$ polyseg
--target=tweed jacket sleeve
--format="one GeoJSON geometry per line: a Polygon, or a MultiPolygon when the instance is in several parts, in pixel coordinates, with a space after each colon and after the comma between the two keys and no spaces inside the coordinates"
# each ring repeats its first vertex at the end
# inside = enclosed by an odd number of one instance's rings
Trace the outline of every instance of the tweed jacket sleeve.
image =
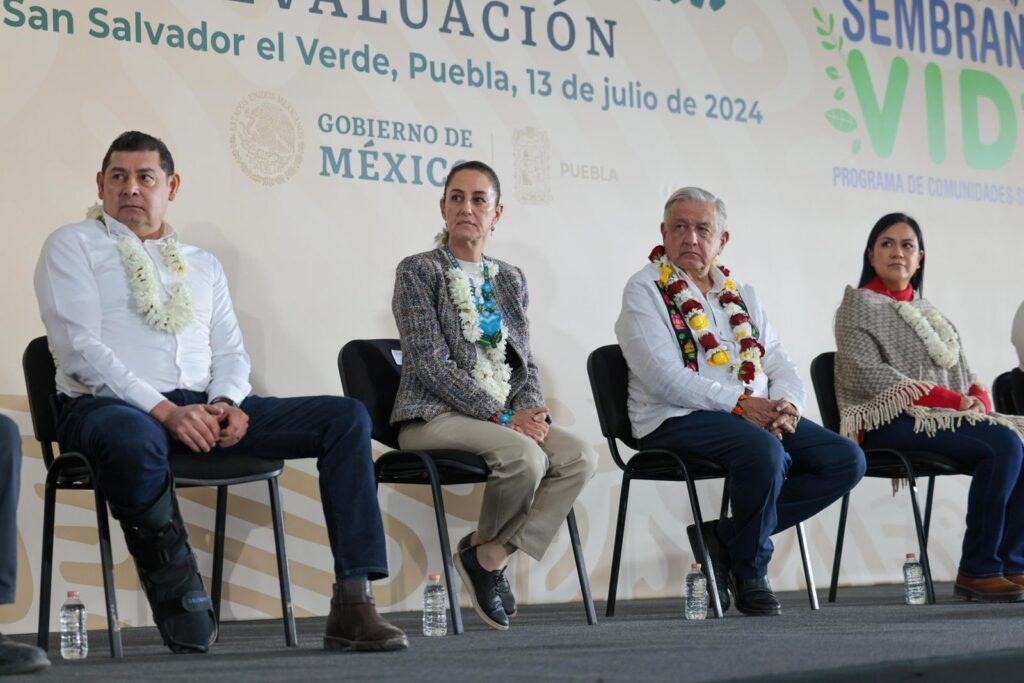
{"type": "MultiPolygon", "coordinates": [[[[403,358],[402,380],[391,421],[398,422],[409,419],[430,419],[441,413],[453,410],[472,417],[486,419],[505,407],[478,383],[467,369],[472,361],[458,363],[453,356],[451,344],[461,336],[457,312],[448,300],[444,274],[445,266],[430,252],[405,258],[398,266],[392,308],[401,339],[403,358]]],[[[455,351],[465,351],[460,345],[455,351]]]]}

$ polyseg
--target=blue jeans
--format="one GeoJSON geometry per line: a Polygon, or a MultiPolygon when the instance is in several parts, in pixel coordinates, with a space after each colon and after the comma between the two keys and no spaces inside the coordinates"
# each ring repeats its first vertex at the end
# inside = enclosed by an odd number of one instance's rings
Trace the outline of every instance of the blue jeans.
{"type": "Polygon", "coordinates": [[[923,433],[914,433],[914,418],[902,415],[887,426],[865,433],[864,448],[890,447],[900,449],[933,451],[951,458],[966,467],[973,468],[973,476],[968,497],[966,526],[959,569],[959,574],[976,578],[1009,575],[1024,575],[1024,486],[1022,482],[1022,463],[1024,459],[1024,447],[1019,437],[1009,428],[983,423],[973,425],[963,424],[954,431],[939,431],[933,438],[923,433]]]}
{"type": "Polygon", "coordinates": [[[21,456],[21,436],[16,424],[10,418],[0,414],[0,604],[9,604],[15,602],[16,586],[16,574],[18,554],[16,517],[19,495],[21,456]]]}
{"type": "MultiPolygon", "coordinates": [[[[383,578],[388,575],[383,528],[377,499],[370,441],[371,423],[363,404],[354,399],[330,396],[285,398],[249,396],[239,406],[249,417],[248,431],[239,443],[226,449],[215,448],[208,457],[216,457],[219,452],[283,459],[317,458],[322,503],[337,579],[383,578]]],[[[168,458],[187,448],[173,439],[156,419],[119,399],[100,397],[82,397],[69,402],[62,411],[58,426],[58,441],[62,451],[81,451],[94,463],[100,488],[114,509],[139,509],[153,502],[163,490],[170,472],[168,458]]],[[[207,394],[185,390],[176,390],[163,395],[178,406],[207,402],[207,394]]]]}
{"type": "Polygon", "coordinates": [[[651,434],[639,440],[641,448],[685,449],[717,463],[727,471],[732,516],[718,522],[718,535],[730,555],[732,572],[737,578],[746,580],[764,577],[774,548],[770,536],[797,524],[819,512],[853,488],[863,476],[866,466],[863,452],[855,443],[803,418],[799,420],[795,434],[786,434],[781,441],[767,431],[740,417],[727,413],[698,411],[686,416],[668,419],[651,434]]]}

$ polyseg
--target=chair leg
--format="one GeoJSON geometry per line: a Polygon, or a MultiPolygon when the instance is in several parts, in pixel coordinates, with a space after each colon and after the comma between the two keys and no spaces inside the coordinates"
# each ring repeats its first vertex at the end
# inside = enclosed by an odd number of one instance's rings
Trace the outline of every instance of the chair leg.
{"type": "Polygon", "coordinates": [[[111,658],[123,658],[123,648],[116,601],[116,588],[114,579],[107,505],[104,497],[98,489],[94,489],[94,497],[97,516],[97,522],[101,561],[108,625],[108,634],[110,642],[111,658]]]}
{"type": "Polygon", "coordinates": [[[55,510],[56,490],[51,483],[48,475],[44,493],[44,507],[42,553],[40,575],[39,617],[37,635],[37,646],[48,652],[49,640],[50,608],[52,569],[52,561],[54,540],[55,510]]]}
{"type": "Polygon", "coordinates": [[[836,545],[828,599],[829,603],[834,603],[836,600],[838,577],[841,564],[842,551],[844,542],[850,496],[848,491],[843,497],[841,505],[840,514],[837,532],[836,545]]]}
{"type": "Polygon", "coordinates": [[[705,560],[708,578],[708,593],[716,618],[723,618],[724,615],[719,597],[716,577],[713,563],[707,548],[702,529],[703,523],[699,502],[695,485],[680,458],[679,463],[686,481],[692,512],[701,553],[705,560]]]}
{"type": "Polygon", "coordinates": [[[286,647],[297,647],[297,634],[290,589],[290,579],[285,539],[283,512],[281,503],[278,477],[274,477],[268,480],[269,493],[273,523],[280,593],[286,641],[286,647]]]}
{"type": "MultiPolygon", "coordinates": [[[[215,519],[215,535],[214,540],[211,595],[211,600],[218,627],[220,623],[220,612],[222,595],[223,565],[225,540],[227,497],[227,486],[217,486],[217,493],[215,519]]],[[[218,629],[218,642],[219,640],[219,627],[218,629]]]]}
{"type": "MultiPolygon", "coordinates": [[[[464,633],[464,628],[459,599],[457,583],[458,579],[454,568],[439,473],[433,459],[425,453],[416,452],[427,472],[434,505],[435,519],[438,531],[440,547],[446,582],[453,630],[454,634],[459,635],[464,633]]],[[[379,467],[381,461],[377,460],[379,467]]]]}
{"type": "Polygon", "coordinates": [[[797,534],[801,553],[804,572],[810,606],[812,610],[816,610],[820,609],[809,555],[809,551],[803,522],[796,525],[797,534]]]}
{"type": "Polygon", "coordinates": [[[924,535],[926,542],[929,537],[932,512],[932,507],[936,481],[935,476],[930,476],[926,500],[924,524],[924,535]]]}
{"type": "Polygon", "coordinates": [[[628,469],[623,475],[620,491],[619,506],[616,527],[606,609],[606,617],[614,616],[622,547],[623,543],[625,521],[631,480],[628,469]]]}
{"type": "Polygon", "coordinates": [[[724,519],[728,516],[729,508],[729,491],[730,481],[728,477],[725,477],[723,481],[723,488],[722,501],[719,519],[724,519]]]}
{"type": "Polygon", "coordinates": [[[920,551],[920,559],[924,576],[926,589],[926,597],[928,604],[935,604],[936,600],[927,552],[927,541],[917,497],[916,488],[916,479],[913,473],[913,468],[909,461],[901,456],[907,474],[908,486],[920,551]]]}
{"type": "Polygon", "coordinates": [[[585,611],[587,621],[589,625],[596,625],[597,621],[595,608],[592,597],[589,579],[576,521],[574,510],[570,509],[567,520],[571,544],[575,560],[585,611]]]}

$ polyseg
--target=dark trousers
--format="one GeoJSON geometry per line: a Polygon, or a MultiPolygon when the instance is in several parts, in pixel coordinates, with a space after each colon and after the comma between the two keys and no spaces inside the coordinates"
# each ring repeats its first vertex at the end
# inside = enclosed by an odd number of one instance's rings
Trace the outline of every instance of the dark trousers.
{"type": "Polygon", "coordinates": [[[16,516],[19,496],[21,457],[21,439],[19,430],[14,422],[4,415],[0,415],[0,604],[9,604],[15,602],[16,590],[16,573],[18,556],[16,516]]]}
{"type": "Polygon", "coordinates": [[[1024,486],[1022,482],[1022,466],[1024,451],[1020,437],[1009,428],[985,423],[970,425],[965,423],[953,431],[944,430],[931,437],[924,433],[914,433],[914,418],[902,415],[887,426],[866,433],[863,444],[867,448],[885,447],[926,450],[942,454],[973,470],[973,477],[968,497],[965,535],[963,541],[959,572],[968,577],[986,577],[1008,575],[1024,575],[1024,486]]]}
{"type": "MultiPolygon", "coordinates": [[[[371,421],[363,405],[355,399],[328,396],[287,398],[249,396],[239,406],[249,417],[248,431],[239,443],[227,449],[215,448],[208,456],[214,458],[221,452],[282,459],[317,458],[322,504],[337,578],[381,578],[388,576],[384,535],[377,497],[370,441],[371,421]]],[[[100,397],[82,397],[65,405],[58,426],[58,440],[62,451],[81,451],[95,464],[99,486],[114,509],[138,509],[154,501],[163,489],[170,474],[168,459],[187,448],[174,440],[156,419],[119,399],[100,397]]],[[[206,394],[178,389],[164,396],[179,406],[207,402],[206,394]]]]}
{"type": "Polygon", "coordinates": [[[805,419],[800,418],[795,434],[786,434],[781,441],[765,430],[742,418],[728,413],[698,411],[683,417],[670,418],[639,442],[642,448],[684,449],[720,464],[728,473],[732,517],[718,521],[718,535],[727,548],[732,562],[731,570],[739,580],[764,577],[774,548],[770,536],[813,516],[853,488],[862,477],[866,467],[863,452],[855,443],[805,419]]]}

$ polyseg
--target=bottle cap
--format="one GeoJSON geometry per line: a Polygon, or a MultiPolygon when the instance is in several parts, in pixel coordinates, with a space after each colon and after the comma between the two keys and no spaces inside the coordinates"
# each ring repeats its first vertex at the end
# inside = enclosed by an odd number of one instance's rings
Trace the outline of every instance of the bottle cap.
{"type": "Polygon", "coordinates": [[[433,582],[440,582],[441,578],[441,574],[429,574],[428,577],[428,581],[433,582]]]}
{"type": "Polygon", "coordinates": [[[68,591],[67,592],[67,597],[70,598],[79,598],[79,591],[75,590],[70,590],[68,591]]]}
{"type": "Polygon", "coordinates": [[[913,552],[909,553],[906,553],[906,559],[910,560],[912,559],[916,559],[916,557],[915,553],[911,553],[913,552]]]}
{"type": "Polygon", "coordinates": [[[691,565],[691,569],[700,570],[702,566],[700,563],[692,563],[691,565]]]}

